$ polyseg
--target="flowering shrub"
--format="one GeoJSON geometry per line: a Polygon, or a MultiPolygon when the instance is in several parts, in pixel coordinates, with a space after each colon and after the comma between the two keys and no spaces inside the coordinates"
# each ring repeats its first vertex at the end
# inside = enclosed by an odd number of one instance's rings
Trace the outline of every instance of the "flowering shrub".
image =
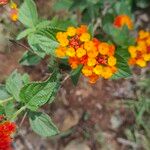
{"type": "MultiPolygon", "coordinates": [[[[15,130],[15,124],[5,120],[15,121],[20,114],[26,112],[32,129],[38,134],[45,137],[56,135],[59,131],[48,115],[39,111],[43,105],[52,103],[56,94],[60,88],[61,84],[65,81],[64,76],[65,69],[75,86],[78,82],[79,78],[81,74],[88,78],[90,83],[95,83],[99,78],[110,79],[110,80],[114,79],[127,78],[132,76],[131,67],[129,66],[137,65],[144,68],[150,60],[150,33],[147,31],[139,31],[138,37],[133,36],[136,31],[134,24],[134,17],[131,13],[131,5],[125,1],[114,2],[110,3],[109,10],[102,10],[105,6],[105,1],[87,1],[83,4],[85,9],[78,9],[81,11],[82,17],[78,22],[74,19],[67,18],[60,20],[55,17],[50,20],[43,20],[38,15],[36,6],[33,0],[24,0],[18,9],[16,2],[10,1],[9,3],[10,11],[10,17],[12,21],[17,21],[24,25],[24,30],[18,34],[17,39],[9,40],[27,49],[20,60],[20,65],[32,66],[37,64],[46,57],[50,60],[48,65],[49,67],[49,74],[52,74],[45,81],[37,82],[32,82],[27,74],[19,74],[16,69],[7,79],[5,85],[0,85],[0,114],[5,115],[5,119],[0,117],[0,138],[3,137],[3,140],[0,141],[0,149],[10,149],[11,140],[10,136],[15,130]],[[20,44],[19,40],[26,38],[29,46],[29,47],[20,44]],[[9,104],[13,110],[11,113],[7,113],[9,104]],[[98,16],[98,11],[101,11],[102,16],[98,16]],[[92,12],[90,17],[88,12],[89,10],[92,12]]],[[[72,0],[74,2],[65,9],[69,9],[72,8],[71,15],[76,7],[76,1],[72,0]]],[[[5,5],[9,2],[4,0],[0,0],[0,5],[5,5]]],[[[54,8],[58,7],[56,4],[54,8]]]]}

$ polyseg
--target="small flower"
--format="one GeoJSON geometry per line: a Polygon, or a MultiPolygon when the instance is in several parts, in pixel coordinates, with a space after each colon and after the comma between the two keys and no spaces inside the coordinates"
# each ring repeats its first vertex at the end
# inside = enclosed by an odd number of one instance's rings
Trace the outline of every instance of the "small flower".
{"type": "Polygon", "coordinates": [[[79,58],[84,57],[82,56],[86,55],[86,50],[80,47],[80,49],[79,47],[76,51],[76,56],[79,58]]]}
{"type": "Polygon", "coordinates": [[[104,42],[102,43],[100,43],[98,47],[99,51],[100,54],[104,55],[108,54],[109,50],[109,44],[104,42]]]}
{"type": "Polygon", "coordinates": [[[80,37],[80,41],[83,42],[88,42],[90,39],[90,34],[88,33],[82,33],[80,37]]]}
{"type": "Polygon", "coordinates": [[[68,49],[67,47],[66,54],[66,55],[70,57],[74,57],[75,55],[75,49],[71,47],[69,47],[68,49]]]}
{"type": "Polygon", "coordinates": [[[58,58],[59,56],[61,58],[66,56],[66,48],[61,46],[59,47],[55,50],[55,52],[58,58]]]}
{"type": "Polygon", "coordinates": [[[6,5],[8,2],[8,0],[0,0],[0,5],[6,5]]]}
{"type": "Polygon", "coordinates": [[[76,34],[76,28],[72,27],[68,27],[67,32],[68,36],[72,37],[73,36],[76,34]]]}
{"type": "Polygon", "coordinates": [[[10,16],[11,20],[15,22],[16,21],[18,20],[18,11],[17,4],[13,2],[10,4],[11,11],[10,9],[10,16]]]}
{"type": "Polygon", "coordinates": [[[101,75],[103,70],[103,69],[102,65],[96,65],[94,69],[93,70],[94,73],[98,75],[101,75]]]}
{"type": "Polygon", "coordinates": [[[117,16],[114,21],[114,23],[113,23],[115,27],[120,28],[124,26],[125,24],[130,30],[133,29],[133,24],[132,19],[127,15],[123,14],[118,16],[117,16]]]}
{"type": "Polygon", "coordinates": [[[84,66],[82,70],[82,72],[86,77],[87,75],[87,77],[92,75],[93,73],[93,67],[85,66],[84,66]]]}
{"type": "Polygon", "coordinates": [[[108,65],[111,66],[115,66],[117,61],[115,57],[113,56],[112,56],[108,58],[108,65]]]}

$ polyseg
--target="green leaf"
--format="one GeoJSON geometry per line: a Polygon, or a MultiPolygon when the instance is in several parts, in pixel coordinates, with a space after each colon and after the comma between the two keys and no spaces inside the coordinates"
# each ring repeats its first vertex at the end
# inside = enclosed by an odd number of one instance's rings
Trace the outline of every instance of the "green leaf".
{"type": "Polygon", "coordinates": [[[4,114],[5,112],[4,108],[1,104],[0,106],[0,115],[4,114]]]}
{"type": "Polygon", "coordinates": [[[131,5],[132,1],[130,0],[126,1],[122,0],[119,2],[115,3],[115,4],[114,8],[117,14],[117,15],[124,14],[129,15],[130,17],[131,13],[131,9],[132,3],[131,5]]]}
{"type": "Polygon", "coordinates": [[[53,9],[55,11],[64,10],[68,10],[71,6],[73,2],[72,0],[60,0],[58,1],[54,4],[53,9]]]}
{"type": "Polygon", "coordinates": [[[40,106],[44,105],[47,101],[51,102],[55,99],[52,98],[56,92],[58,90],[59,86],[60,83],[57,75],[59,73],[55,72],[54,72],[48,80],[44,82],[34,82],[26,85],[21,89],[20,94],[21,101],[25,103],[29,109],[33,110],[37,110],[40,106]]]}
{"type": "Polygon", "coordinates": [[[16,39],[16,40],[20,40],[25,37],[29,35],[31,33],[35,32],[35,29],[34,28],[31,28],[27,29],[23,31],[20,33],[19,34],[16,39]]]}
{"type": "Polygon", "coordinates": [[[26,27],[33,27],[37,24],[38,18],[38,16],[36,6],[33,0],[25,0],[23,4],[21,6],[19,10],[19,21],[23,23],[26,27]]]}
{"type": "Polygon", "coordinates": [[[129,67],[127,62],[124,58],[117,54],[116,53],[117,62],[117,66],[118,70],[112,77],[112,79],[127,78],[131,76],[132,74],[132,73],[129,67]]]}
{"type": "Polygon", "coordinates": [[[59,133],[58,129],[57,128],[54,123],[53,123],[51,119],[47,114],[39,112],[30,112],[29,114],[29,118],[30,124],[34,132],[35,132],[41,136],[46,137],[54,136],[55,135],[59,133]]]}
{"type": "Polygon", "coordinates": [[[134,0],[136,1],[136,5],[141,8],[146,8],[150,6],[150,4],[149,0],[134,0]]]}
{"type": "Polygon", "coordinates": [[[29,51],[26,51],[23,55],[19,62],[21,65],[26,66],[32,66],[36,65],[41,61],[41,57],[38,56],[34,54],[29,51]]]}
{"type": "Polygon", "coordinates": [[[26,73],[22,75],[22,80],[24,84],[25,85],[29,83],[30,82],[30,78],[28,74],[26,73]]]}
{"type": "Polygon", "coordinates": [[[46,28],[47,27],[51,24],[51,21],[47,20],[44,20],[42,21],[36,25],[36,29],[46,28]]]}
{"type": "Polygon", "coordinates": [[[14,71],[8,78],[6,81],[6,88],[9,93],[12,94],[15,100],[20,101],[20,99],[19,95],[20,91],[23,86],[23,83],[21,74],[16,71],[14,71]]]}
{"type": "Polygon", "coordinates": [[[5,85],[0,84],[0,100],[3,100],[8,98],[11,97],[7,91],[5,85]]]}
{"type": "Polygon", "coordinates": [[[118,46],[118,48],[117,48],[115,53],[119,55],[127,62],[128,61],[130,57],[130,52],[129,54],[128,48],[124,49],[118,46]]]}
{"type": "Polygon", "coordinates": [[[46,54],[51,55],[55,55],[55,50],[58,46],[58,42],[55,41],[45,36],[37,34],[32,34],[28,36],[28,42],[30,46],[36,54],[43,58],[46,54]]]}
{"type": "Polygon", "coordinates": [[[115,43],[123,48],[126,48],[130,45],[134,45],[135,39],[130,33],[130,32],[127,27],[128,26],[122,26],[124,27],[117,29],[119,28],[115,28],[112,24],[107,24],[103,26],[104,31],[109,35],[113,38],[112,39],[115,43]]]}
{"type": "Polygon", "coordinates": [[[83,66],[81,65],[79,65],[77,69],[72,70],[70,74],[72,81],[74,85],[77,85],[79,78],[81,74],[81,71],[83,66]]]}
{"type": "Polygon", "coordinates": [[[8,120],[11,119],[11,118],[15,112],[15,106],[13,102],[14,101],[10,101],[5,104],[7,105],[4,105],[5,114],[8,120]]]}
{"type": "Polygon", "coordinates": [[[94,35],[93,31],[94,33],[93,28],[93,24],[91,24],[88,26],[88,30],[92,38],[93,38],[94,35]]]}

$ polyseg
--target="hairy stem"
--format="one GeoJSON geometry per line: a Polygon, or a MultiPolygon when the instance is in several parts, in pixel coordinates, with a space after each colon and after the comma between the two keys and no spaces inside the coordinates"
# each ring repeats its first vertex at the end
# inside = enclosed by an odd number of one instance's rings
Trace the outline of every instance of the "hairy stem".
{"type": "Polygon", "coordinates": [[[17,111],[16,112],[12,117],[11,120],[14,121],[20,113],[26,109],[28,107],[24,106],[22,107],[17,111]]]}
{"type": "Polygon", "coordinates": [[[12,98],[14,97],[9,97],[9,98],[2,100],[0,100],[0,103],[1,105],[14,99],[12,98]]]}

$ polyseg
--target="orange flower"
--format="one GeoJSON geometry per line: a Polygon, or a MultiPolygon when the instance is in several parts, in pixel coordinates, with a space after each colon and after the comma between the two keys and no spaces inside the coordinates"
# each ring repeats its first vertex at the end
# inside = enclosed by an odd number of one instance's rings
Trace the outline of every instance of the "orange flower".
{"type": "Polygon", "coordinates": [[[142,30],[140,31],[139,32],[137,39],[137,44],[134,46],[129,46],[128,50],[130,54],[130,55],[129,62],[128,60],[129,65],[137,65],[141,67],[145,67],[150,60],[150,43],[148,42],[147,42],[150,38],[150,32],[147,32],[142,30]]]}
{"type": "Polygon", "coordinates": [[[57,57],[61,57],[60,58],[67,56],[65,55],[66,53],[66,48],[61,46],[59,47],[55,50],[55,55],[56,53],[57,57]]]}
{"type": "Polygon", "coordinates": [[[16,127],[15,123],[10,122],[8,121],[0,120],[0,150],[11,150],[12,149],[11,146],[12,141],[11,134],[13,134],[15,132],[16,128],[16,127]]]}
{"type": "Polygon", "coordinates": [[[83,33],[87,32],[88,29],[86,25],[82,25],[78,28],[77,29],[77,34],[80,35],[83,33]]]}
{"type": "Polygon", "coordinates": [[[6,5],[8,2],[8,0],[0,0],[0,5],[6,5]]]}
{"type": "MultiPolygon", "coordinates": [[[[117,70],[116,65],[116,61],[117,61],[114,55],[115,53],[115,46],[106,42],[102,42],[95,38],[91,40],[91,37],[87,30],[87,26],[83,25],[77,28],[72,27],[68,27],[66,32],[59,32],[56,34],[56,38],[59,42],[59,46],[56,50],[56,56],[59,57],[65,57],[67,56],[69,60],[69,65],[70,65],[72,69],[76,69],[79,65],[83,65],[82,71],[83,75],[87,77],[88,78],[90,83],[95,83],[99,77],[108,78],[110,78],[117,70]]],[[[144,59],[148,58],[146,55],[144,59]]]]}
{"type": "Polygon", "coordinates": [[[75,35],[76,33],[76,28],[72,27],[68,27],[67,32],[68,36],[72,36],[71,37],[75,35]]]}
{"type": "Polygon", "coordinates": [[[89,82],[92,84],[94,84],[99,78],[99,76],[95,74],[92,74],[89,78],[89,82]]]}
{"type": "Polygon", "coordinates": [[[109,53],[109,44],[105,42],[103,42],[99,44],[98,49],[100,54],[105,55],[109,53]]]}
{"type": "Polygon", "coordinates": [[[10,11],[10,16],[11,20],[15,22],[16,21],[18,20],[18,11],[17,4],[13,2],[12,2],[10,6],[11,10],[10,11]]]}
{"type": "Polygon", "coordinates": [[[82,33],[80,37],[80,41],[83,42],[88,42],[90,39],[90,34],[88,33],[82,33]]]}
{"type": "Polygon", "coordinates": [[[69,63],[72,69],[76,69],[78,67],[79,63],[79,59],[76,57],[69,57],[69,63]]]}
{"type": "Polygon", "coordinates": [[[69,47],[68,49],[67,47],[66,54],[67,56],[71,57],[75,57],[75,49],[73,47],[69,47]]]}
{"type": "Polygon", "coordinates": [[[115,27],[119,28],[124,26],[125,24],[130,30],[133,29],[133,23],[131,19],[128,15],[123,14],[118,16],[117,16],[114,21],[114,23],[113,23],[115,27]]]}
{"type": "Polygon", "coordinates": [[[82,72],[86,77],[87,75],[87,77],[92,75],[93,73],[93,67],[85,66],[82,68],[82,72]]]}
{"type": "Polygon", "coordinates": [[[79,58],[84,57],[82,56],[86,55],[86,50],[80,47],[80,49],[79,47],[76,51],[76,56],[79,58]]]}

